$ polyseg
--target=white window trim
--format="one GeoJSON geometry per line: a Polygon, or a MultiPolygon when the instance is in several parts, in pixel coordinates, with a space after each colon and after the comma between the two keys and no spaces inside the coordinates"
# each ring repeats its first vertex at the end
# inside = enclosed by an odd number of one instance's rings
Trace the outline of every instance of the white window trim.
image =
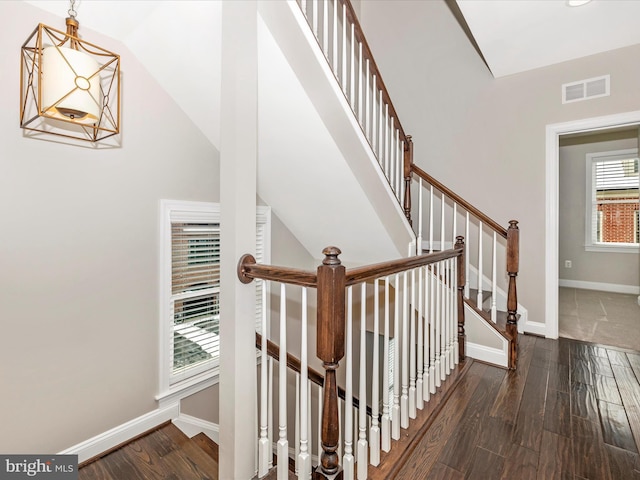
{"type": "MultiPolygon", "coordinates": [[[[159,394],[155,397],[161,407],[172,403],[218,383],[219,379],[219,362],[213,363],[206,369],[175,383],[170,383],[171,371],[168,359],[171,355],[169,336],[174,334],[167,319],[173,314],[170,307],[171,281],[171,262],[166,260],[171,258],[171,222],[220,223],[220,207],[219,203],[170,200],[161,200],[160,204],[159,291],[159,394]]],[[[266,206],[257,206],[256,224],[264,224],[264,240],[263,262],[267,264],[271,261],[270,250],[271,228],[271,208],[266,206]]]]}
{"type": "Polygon", "coordinates": [[[585,217],[585,251],[593,252],[610,253],[629,253],[636,254],[640,251],[640,247],[634,244],[616,243],[606,243],[594,242],[592,237],[593,221],[593,213],[592,208],[594,191],[593,190],[593,163],[604,158],[612,158],[619,157],[623,159],[638,155],[638,148],[594,153],[586,154],[586,194],[585,217]]]}

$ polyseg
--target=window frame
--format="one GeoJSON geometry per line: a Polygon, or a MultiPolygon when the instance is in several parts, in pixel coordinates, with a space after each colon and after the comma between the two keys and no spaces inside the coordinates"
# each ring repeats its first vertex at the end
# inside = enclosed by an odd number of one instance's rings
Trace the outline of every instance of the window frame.
{"type": "Polygon", "coordinates": [[[629,253],[638,253],[640,250],[640,245],[631,243],[598,242],[594,240],[594,229],[597,223],[600,219],[596,213],[594,216],[595,189],[594,166],[596,162],[623,160],[636,157],[638,156],[638,148],[592,153],[586,154],[586,168],[585,172],[586,182],[585,226],[585,251],[594,252],[629,253]]]}
{"type": "MultiPolygon", "coordinates": [[[[159,311],[159,394],[155,396],[161,406],[173,403],[219,382],[219,358],[201,365],[175,376],[171,367],[173,330],[172,325],[174,312],[172,306],[172,223],[220,223],[220,203],[170,200],[160,200],[160,220],[159,311]]],[[[261,262],[270,263],[271,213],[270,207],[258,206],[256,217],[257,251],[262,245],[262,252],[257,252],[256,257],[262,256],[261,262]],[[263,237],[258,238],[261,232],[263,237]]]]}

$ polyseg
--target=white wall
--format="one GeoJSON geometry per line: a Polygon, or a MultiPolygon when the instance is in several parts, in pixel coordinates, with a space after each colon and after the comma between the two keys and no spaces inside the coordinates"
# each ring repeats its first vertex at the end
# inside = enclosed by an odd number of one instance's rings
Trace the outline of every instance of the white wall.
{"type": "Polygon", "coordinates": [[[96,150],[23,137],[18,121],[19,57],[21,45],[39,21],[61,29],[60,19],[49,16],[23,2],[0,2],[2,17],[10,20],[0,33],[3,46],[0,56],[0,166],[0,216],[3,225],[0,252],[0,296],[3,343],[0,353],[2,395],[0,401],[0,451],[7,453],[57,452],[156,408],[154,397],[158,392],[158,234],[159,200],[163,198],[208,201],[219,201],[218,152],[133,57],[118,41],[85,33],[85,39],[122,54],[123,112],[122,148],[96,150]]]}
{"type": "Polygon", "coordinates": [[[633,287],[640,285],[640,253],[597,252],[585,250],[586,174],[586,154],[636,148],[638,144],[637,128],[626,131],[569,138],[561,141],[559,168],[559,265],[560,279],[601,284],[623,285],[633,287]],[[572,268],[566,268],[564,264],[565,260],[571,260],[572,268]]]}
{"type": "Polygon", "coordinates": [[[511,218],[520,220],[521,241],[520,270],[518,281],[519,302],[529,309],[529,321],[545,322],[545,126],[555,123],[640,109],[640,65],[637,61],[640,46],[629,47],[515,75],[494,79],[443,1],[418,2],[381,0],[361,3],[363,28],[406,133],[413,135],[416,163],[505,226],[511,218]],[[561,105],[561,84],[605,74],[611,74],[611,96],[561,105]]]}

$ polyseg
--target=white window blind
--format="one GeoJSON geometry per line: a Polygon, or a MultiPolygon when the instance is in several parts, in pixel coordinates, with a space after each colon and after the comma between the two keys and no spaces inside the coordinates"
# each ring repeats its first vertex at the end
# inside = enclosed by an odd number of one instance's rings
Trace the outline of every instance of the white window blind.
{"type": "MultiPolygon", "coordinates": [[[[194,393],[201,385],[206,386],[215,381],[220,351],[220,323],[223,313],[220,309],[220,269],[220,260],[222,255],[220,213],[219,205],[212,203],[163,200],[161,204],[161,266],[160,385],[160,399],[194,393]]],[[[270,263],[270,208],[261,206],[257,208],[256,225],[256,260],[261,263],[270,263]]],[[[256,328],[260,328],[261,323],[262,291],[261,282],[255,281],[256,293],[256,328]]]]}
{"type": "Polygon", "coordinates": [[[171,266],[172,270],[171,295],[173,340],[171,366],[173,376],[177,376],[191,368],[212,362],[219,358],[219,330],[220,312],[219,305],[220,283],[220,223],[184,223],[180,222],[171,224],[171,266]]]}
{"type": "Polygon", "coordinates": [[[636,223],[636,219],[639,206],[638,173],[638,166],[637,149],[624,151],[608,152],[587,155],[587,237],[586,242],[587,248],[592,247],[635,247],[639,246],[636,223]]]}

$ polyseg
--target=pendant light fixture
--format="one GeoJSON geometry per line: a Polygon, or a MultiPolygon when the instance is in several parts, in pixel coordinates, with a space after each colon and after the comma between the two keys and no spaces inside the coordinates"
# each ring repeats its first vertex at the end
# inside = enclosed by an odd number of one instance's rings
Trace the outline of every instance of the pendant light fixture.
{"type": "Polygon", "coordinates": [[[78,37],[78,23],[74,6],[76,0],[70,0],[69,16],[66,20],[66,33],[40,23],[22,46],[21,61],[20,126],[29,132],[28,136],[36,136],[43,133],[92,142],[97,142],[120,133],[120,56],[78,37]]]}

